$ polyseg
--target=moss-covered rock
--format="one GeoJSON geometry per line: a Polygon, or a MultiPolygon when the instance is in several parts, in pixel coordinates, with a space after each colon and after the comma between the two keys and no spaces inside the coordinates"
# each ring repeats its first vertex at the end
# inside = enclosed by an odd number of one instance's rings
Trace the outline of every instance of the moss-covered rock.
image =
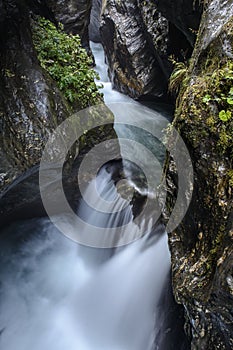
{"type": "Polygon", "coordinates": [[[1,187],[3,187],[24,171],[39,162],[43,146],[50,132],[62,121],[68,116],[70,112],[69,107],[55,83],[41,67],[39,63],[33,46],[29,16],[29,11],[28,7],[17,2],[4,2],[5,17],[1,19],[5,31],[1,31],[0,40],[1,45],[0,54],[1,67],[0,76],[0,94],[1,134],[0,142],[2,153],[7,160],[1,163],[1,167],[2,178],[1,187]],[[11,177],[9,176],[8,169],[4,167],[9,161],[12,165],[11,177]]]}
{"type": "MultiPolygon", "coordinates": [[[[0,211],[2,220],[7,212],[9,215],[19,207],[23,208],[25,204],[35,203],[35,198],[39,199],[38,174],[38,167],[45,144],[54,129],[72,114],[80,109],[101,102],[94,80],[95,74],[89,67],[89,59],[86,53],[80,46],[80,40],[59,31],[49,21],[50,28],[54,35],[55,46],[47,47],[47,57],[43,56],[32,37],[34,26],[31,21],[31,15],[35,12],[52,19],[54,15],[45,3],[35,1],[21,2],[15,0],[0,2],[1,13],[0,24],[0,138],[0,211]],[[51,74],[50,70],[57,64],[60,70],[67,68],[73,79],[76,73],[82,75],[78,82],[83,90],[76,92],[74,83],[62,88],[61,81],[51,74]],[[76,99],[72,102],[66,92],[71,88],[76,99]],[[52,58],[49,50],[54,50],[52,58]],[[73,39],[76,45],[71,45],[73,39]],[[72,63],[72,67],[68,64],[72,63]]],[[[79,153],[83,148],[89,149],[93,143],[115,134],[112,127],[108,125],[85,135],[81,138],[78,145],[72,152],[72,156],[79,153]]],[[[46,37],[46,27],[44,33],[44,44],[52,37],[46,37]]],[[[39,46],[39,37],[36,37],[37,42],[39,46]]],[[[64,78],[62,70],[60,77],[64,78]]],[[[93,115],[93,120],[97,116],[93,115]]]]}
{"type": "Polygon", "coordinates": [[[50,21],[41,17],[37,18],[32,22],[33,34],[33,43],[35,47],[40,64],[46,70],[56,83],[66,99],[70,104],[73,110],[78,110],[103,102],[102,97],[94,80],[99,78],[98,74],[91,68],[92,64],[92,60],[88,55],[85,49],[82,48],[79,35],[68,34],[64,32],[64,26],[59,23],[58,28],[50,21]]]}
{"type": "MultiPolygon", "coordinates": [[[[173,284],[175,296],[178,302],[184,304],[187,318],[187,329],[192,340],[192,349],[231,349],[233,345],[232,333],[233,283],[232,271],[233,255],[232,241],[233,235],[233,190],[232,186],[233,124],[232,92],[233,44],[232,40],[233,22],[233,6],[232,1],[207,1],[202,20],[195,49],[180,90],[174,122],[174,126],[178,129],[189,150],[194,170],[194,189],[191,204],[185,218],[176,230],[169,235],[169,239],[172,256],[173,284]]],[[[168,195],[167,207],[170,212],[175,204],[177,185],[174,174],[174,161],[170,159],[166,174],[168,187],[168,195]]]]}

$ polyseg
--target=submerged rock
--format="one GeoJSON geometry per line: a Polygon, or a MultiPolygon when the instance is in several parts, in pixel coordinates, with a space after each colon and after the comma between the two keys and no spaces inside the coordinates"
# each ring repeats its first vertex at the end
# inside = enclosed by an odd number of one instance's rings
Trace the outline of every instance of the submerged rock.
{"type": "MultiPolygon", "coordinates": [[[[233,41],[233,4],[231,0],[224,1],[209,1],[205,11],[203,15],[197,40],[193,55],[181,88],[174,122],[174,126],[178,129],[189,150],[194,170],[194,189],[190,207],[182,223],[169,235],[169,239],[172,258],[173,286],[176,300],[185,306],[186,316],[186,328],[192,341],[192,349],[233,349],[233,335],[232,331],[233,287],[232,267],[233,261],[233,183],[232,179],[233,171],[232,157],[233,151],[233,111],[229,93],[232,87],[233,71],[232,53],[233,41]]],[[[169,159],[166,174],[168,189],[168,199],[167,206],[170,213],[174,206],[177,194],[177,174],[173,159],[169,159]]]]}

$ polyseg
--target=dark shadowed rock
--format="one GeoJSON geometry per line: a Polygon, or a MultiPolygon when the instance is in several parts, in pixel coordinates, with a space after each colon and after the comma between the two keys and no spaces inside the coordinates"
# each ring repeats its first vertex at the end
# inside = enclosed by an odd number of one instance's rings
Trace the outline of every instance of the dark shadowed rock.
{"type": "Polygon", "coordinates": [[[196,37],[195,32],[199,29],[200,20],[203,8],[203,1],[201,0],[159,0],[155,1],[156,2],[159,10],[162,14],[164,16],[173,24],[185,35],[191,46],[194,46],[195,41],[196,37]]]}
{"type": "Polygon", "coordinates": [[[46,0],[45,2],[50,9],[54,16],[57,21],[62,23],[66,32],[74,34],[79,34],[81,39],[82,46],[88,51],[90,52],[89,41],[89,35],[88,28],[90,21],[90,17],[92,2],[91,0],[77,0],[79,1],[71,0],[68,1],[64,0],[46,0]]]}
{"type": "Polygon", "coordinates": [[[92,6],[90,22],[89,29],[89,34],[90,40],[94,42],[99,43],[101,42],[100,29],[100,21],[102,5],[102,0],[93,0],[92,2],[92,6]]]}
{"type": "Polygon", "coordinates": [[[157,10],[156,6],[150,1],[141,2],[134,0],[119,2],[114,0],[110,0],[104,4],[101,26],[101,33],[102,41],[108,61],[110,78],[113,84],[114,88],[135,98],[145,95],[162,96],[166,90],[167,79],[169,75],[169,66],[167,60],[168,36],[168,22],[157,10]]]}
{"type": "Polygon", "coordinates": [[[191,0],[172,2],[149,1],[127,0],[123,2],[119,2],[115,0],[103,2],[102,17],[100,31],[109,67],[109,75],[114,88],[129,95],[134,98],[139,98],[144,95],[157,97],[166,96],[167,92],[167,82],[171,72],[171,62],[168,56],[172,56],[179,61],[185,61],[191,56],[202,11],[202,7],[199,2],[194,2],[191,0]]]}
{"type": "MultiPolygon", "coordinates": [[[[0,2],[1,15],[0,20],[0,152],[0,225],[8,221],[17,213],[19,218],[31,215],[44,214],[43,206],[40,200],[38,177],[39,164],[46,143],[51,132],[74,112],[66,101],[55,83],[40,65],[32,42],[32,29],[33,23],[30,19],[30,12],[38,13],[52,19],[53,13],[49,7],[37,1],[23,3],[16,0],[0,2]]],[[[83,136],[78,144],[78,149],[73,151],[77,154],[84,149],[88,149],[106,137],[114,138],[115,134],[110,124],[99,129],[92,130],[83,136]]],[[[68,179],[68,174],[67,178],[70,196],[75,182],[75,174],[68,179]]],[[[104,117],[110,112],[104,106],[100,113],[95,112],[94,121],[100,115],[104,117]]],[[[69,158],[70,154],[66,157],[70,159],[66,174],[70,171],[73,158],[69,158]]],[[[60,154],[65,148],[61,152],[55,147],[54,152],[60,154]]],[[[80,125],[77,117],[77,127],[80,125]]],[[[90,127],[91,121],[87,120],[90,127]]],[[[56,184],[56,178],[52,181],[56,184]]]]}
{"type": "Polygon", "coordinates": [[[0,35],[0,63],[1,67],[0,78],[0,88],[1,92],[0,96],[1,132],[0,144],[1,146],[1,186],[9,182],[20,173],[39,162],[44,145],[50,132],[63,120],[69,115],[69,110],[67,105],[59,91],[54,83],[40,66],[33,47],[28,8],[13,1],[12,1],[4,4],[5,18],[1,17],[1,24],[4,28],[0,35]],[[11,163],[11,168],[6,164],[11,163]]]}

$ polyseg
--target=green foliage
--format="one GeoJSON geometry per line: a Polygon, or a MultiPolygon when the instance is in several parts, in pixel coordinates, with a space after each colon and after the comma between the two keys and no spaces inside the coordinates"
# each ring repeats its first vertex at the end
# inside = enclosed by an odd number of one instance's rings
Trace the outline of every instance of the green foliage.
{"type": "Polygon", "coordinates": [[[228,89],[225,88],[223,83],[230,82],[233,80],[233,71],[228,67],[225,75],[224,76],[224,71],[222,68],[217,75],[215,71],[214,76],[213,76],[215,84],[217,81],[218,85],[216,85],[212,95],[208,94],[205,95],[202,100],[205,104],[207,104],[211,102],[217,102],[219,106],[225,106],[226,108],[219,111],[219,119],[222,121],[226,122],[231,119],[232,115],[232,111],[228,109],[233,105],[233,87],[228,87],[228,89]]]}
{"type": "Polygon", "coordinates": [[[232,115],[231,111],[227,110],[228,111],[222,110],[219,112],[219,117],[221,121],[227,122],[229,119],[230,121],[230,119],[232,115]]]}
{"type": "Polygon", "coordinates": [[[96,85],[94,79],[99,79],[98,74],[91,68],[92,60],[88,56],[86,52],[81,46],[80,37],[77,35],[66,34],[63,30],[63,26],[61,25],[57,28],[53,23],[43,18],[38,18],[34,25],[33,32],[33,39],[35,48],[41,65],[57,83],[59,88],[67,100],[71,103],[73,107],[81,109],[99,103],[102,97],[102,94],[100,94],[96,85]]]}
{"type": "Polygon", "coordinates": [[[209,78],[209,80],[213,89],[213,90],[209,92],[212,94],[206,94],[203,98],[203,102],[215,101],[224,103],[233,104],[233,89],[232,85],[233,81],[233,64],[232,62],[228,62],[225,66],[214,70],[213,74],[209,78]]]}
{"type": "Polygon", "coordinates": [[[207,94],[203,97],[202,101],[207,104],[210,100],[211,102],[211,96],[208,94],[207,94]]]}
{"type": "Polygon", "coordinates": [[[230,169],[228,172],[229,182],[230,185],[233,189],[233,169],[230,169]]]}
{"type": "Polygon", "coordinates": [[[233,80],[233,62],[228,61],[220,67],[217,67],[209,74],[204,75],[203,78],[205,81],[205,87],[208,92],[202,96],[202,101],[205,106],[207,114],[209,112],[209,117],[207,123],[211,128],[212,132],[218,132],[218,146],[222,153],[226,153],[228,149],[232,157],[233,151],[233,117],[232,119],[233,111],[233,86],[232,88],[233,80]],[[214,114],[217,117],[213,117],[213,112],[213,111],[217,110],[214,114]]]}

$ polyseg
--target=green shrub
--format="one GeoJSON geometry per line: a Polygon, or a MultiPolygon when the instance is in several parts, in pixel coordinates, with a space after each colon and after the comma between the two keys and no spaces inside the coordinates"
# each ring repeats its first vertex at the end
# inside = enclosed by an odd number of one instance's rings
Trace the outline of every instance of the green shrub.
{"type": "Polygon", "coordinates": [[[39,18],[34,22],[33,29],[33,41],[41,65],[57,83],[59,88],[66,98],[72,105],[75,108],[81,109],[98,103],[102,100],[102,94],[99,92],[94,80],[99,78],[98,74],[91,68],[92,60],[81,46],[80,37],[77,35],[66,34],[63,30],[63,26],[60,24],[58,28],[51,22],[43,18],[39,18]]]}

